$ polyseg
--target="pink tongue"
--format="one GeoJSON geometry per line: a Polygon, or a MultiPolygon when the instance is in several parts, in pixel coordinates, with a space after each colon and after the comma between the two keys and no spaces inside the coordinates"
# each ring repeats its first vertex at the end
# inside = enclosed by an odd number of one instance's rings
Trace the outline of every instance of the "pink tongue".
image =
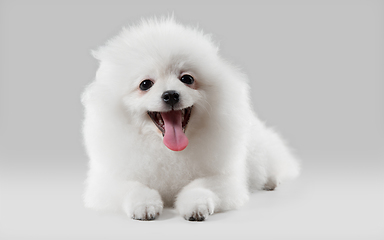
{"type": "Polygon", "coordinates": [[[163,142],[168,148],[174,151],[181,151],[185,149],[187,147],[188,143],[188,139],[185,135],[182,129],[182,114],[180,110],[178,111],[173,111],[173,110],[169,112],[165,112],[161,113],[164,123],[165,127],[165,131],[164,135],[163,142]]]}

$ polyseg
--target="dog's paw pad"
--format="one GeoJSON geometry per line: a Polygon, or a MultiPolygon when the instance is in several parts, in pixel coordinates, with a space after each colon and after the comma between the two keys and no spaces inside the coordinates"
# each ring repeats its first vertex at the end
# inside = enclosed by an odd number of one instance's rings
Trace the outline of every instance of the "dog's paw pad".
{"type": "Polygon", "coordinates": [[[214,214],[214,200],[216,196],[209,190],[203,189],[194,189],[192,190],[186,191],[180,194],[178,198],[176,203],[176,207],[178,211],[186,220],[193,221],[203,221],[207,219],[209,215],[214,214]]]}
{"type": "Polygon", "coordinates": [[[133,209],[133,211],[131,217],[132,219],[137,220],[147,221],[154,220],[159,216],[162,211],[163,207],[162,202],[157,202],[152,203],[145,203],[136,205],[133,209]]]}
{"type": "Polygon", "coordinates": [[[123,206],[124,212],[130,217],[135,220],[140,220],[147,221],[156,219],[161,213],[163,209],[163,203],[161,197],[157,191],[146,188],[142,188],[135,192],[128,195],[124,201],[123,206]]]}
{"type": "Polygon", "coordinates": [[[263,190],[267,191],[271,191],[275,190],[275,189],[278,185],[279,183],[274,179],[269,179],[265,185],[264,184],[263,190]]]}
{"type": "Polygon", "coordinates": [[[184,216],[185,220],[194,221],[203,221],[208,218],[208,216],[212,214],[213,212],[209,211],[211,210],[206,206],[201,205],[197,207],[196,210],[189,213],[185,215],[184,216]]]}

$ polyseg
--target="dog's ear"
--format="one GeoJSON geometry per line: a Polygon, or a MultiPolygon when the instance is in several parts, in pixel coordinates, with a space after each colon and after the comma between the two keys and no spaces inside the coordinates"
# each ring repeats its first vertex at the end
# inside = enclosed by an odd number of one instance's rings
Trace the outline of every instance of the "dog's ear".
{"type": "MultiPolygon", "coordinates": [[[[107,55],[108,57],[108,48],[109,44],[107,42],[107,44],[97,47],[97,49],[92,49],[90,52],[93,57],[99,61],[105,60],[104,59],[107,55]]],[[[111,41],[114,39],[110,40],[111,41]]]]}

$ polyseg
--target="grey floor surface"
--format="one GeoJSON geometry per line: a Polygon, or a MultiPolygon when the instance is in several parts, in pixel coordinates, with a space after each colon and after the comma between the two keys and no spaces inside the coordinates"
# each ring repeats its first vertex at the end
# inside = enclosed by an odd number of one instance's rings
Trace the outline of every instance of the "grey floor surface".
{"type": "Polygon", "coordinates": [[[149,222],[134,221],[121,214],[98,213],[84,208],[81,199],[86,168],[84,159],[79,159],[79,165],[66,165],[64,159],[62,165],[55,164],[45,166],[28,164],[20,165],[10,164],[1,168],[1,190],[0,239],[159,239],[208,239],[212,236],[216,239],[354,239],[384,239],[384,200],[382,163],[380,159],[363,161],[353,160],[348,166],[337,164],[340,159],[332,158],[319,158],[310,165],[303,164],[303,172],[298,179],[282,185],[275,191],[253,193],[249,202],[241,209],[213,215],[204,222],[189,222],[180,217],[174,209],[165,209],[163,213],[157,220],[149,222]]]}

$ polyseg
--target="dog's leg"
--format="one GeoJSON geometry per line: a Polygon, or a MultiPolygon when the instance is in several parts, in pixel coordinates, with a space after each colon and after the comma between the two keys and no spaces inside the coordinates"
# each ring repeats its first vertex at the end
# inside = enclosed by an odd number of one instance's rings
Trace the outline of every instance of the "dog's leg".
{"type": "Polygon", "coordinates": [[[156,190],[148,188],[148,187],[138,182],[129,182],[130,188],[127,192],[124,198],[123,203],[123,209],[127,215],[133,219],[138,220],[153,220],[160,215],[163,209],[163,202],[160,195],[156,190]]]}
{"type": "Polygon", "coordinates": [[[179,194],[176,201],[175,206],[178,211],[186,220],[193,221],[202,221],[215,212],[229,210],[237,208],[244,204],[249,199],[249,194],[245,182],[237,177],[225,176],[217,176],[213,177],[196,179],[185,187],[183,189],[179,194]]]}
{"type": "Polygon", "coordinates": [[[133,181],[128,181],[112,178],[107,175],[100,176],[102,174],[95,175],[90,174],[90,175],[87,181],[86,191],[84,197],[85,206],[91,208],[98,210],[111,210],[120,211],[122,208],[128,216],[134,219],[141,220],[153,220],[162,212],[163,206],[163,202],[159,193],[155,190],[149,188],[141,183],[133,181]]]}

